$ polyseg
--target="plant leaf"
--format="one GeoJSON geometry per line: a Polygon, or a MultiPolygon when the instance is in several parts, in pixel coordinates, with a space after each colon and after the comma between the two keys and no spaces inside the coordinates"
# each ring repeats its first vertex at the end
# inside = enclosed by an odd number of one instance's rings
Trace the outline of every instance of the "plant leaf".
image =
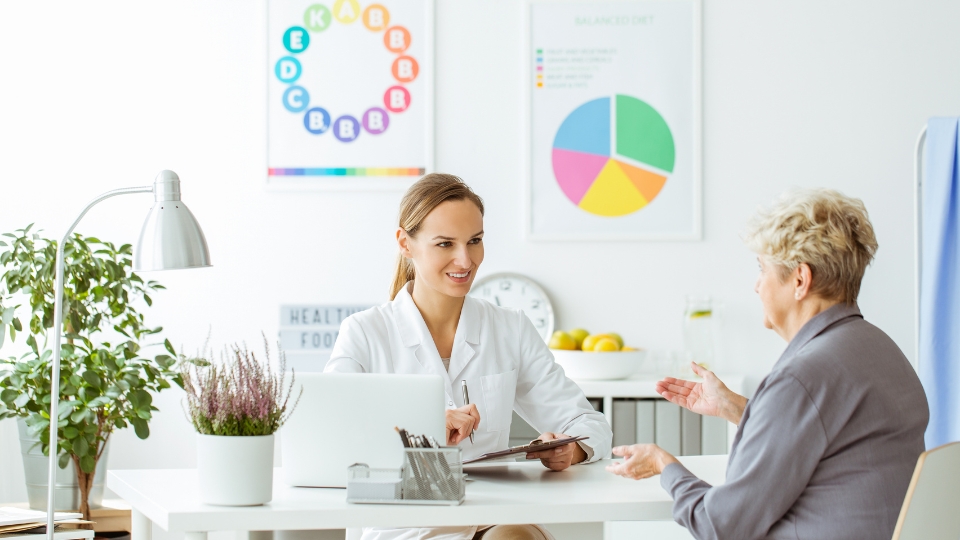
{"type": "Polygon", "coordinates": [[[30,400],[30,395],[25,393],[20,395],[14,400],[13,404],[18,408],[23,408],[30,400]]]}
{"type": "Polygon", "coordinates": [[[79,423],[86,415],[87,411],[85,407],[81,406],[81,407],[74,411],[70,416],[70,421],[75,423],[79,423]]]}
{"type": "Polygon", "coordinates": [[[101,387],[101,380],[99,376],[95,372],[88,369],[84,372],[82,376],[85,381],[91,386],[98,389],[101,387]]]}
{"type": "Polygon", "coordinates": [[[149,428],[147,423],[145,420],[138,418],[133,418],[132,421],[137,437],[141,439],[147,439],[149,436],[149,428]]]}
{"type": "Polygon", "coordinates": [[[19,394],[20,393],[15,390],[7,388],[3,390],[0,394],[0,401],[7,403],[11,403],[18,398],[19,394]]]}
{"type": "Polygon", "coordinates": [[[73,399],[69,401],[60,401],[58,404],[58,418],[62,419],[79,403],[73,399]]]}

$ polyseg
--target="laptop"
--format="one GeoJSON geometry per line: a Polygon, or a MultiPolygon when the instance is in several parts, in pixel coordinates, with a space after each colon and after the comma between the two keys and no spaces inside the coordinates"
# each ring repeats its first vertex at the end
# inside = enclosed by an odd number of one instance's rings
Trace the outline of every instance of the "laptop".
{"type": "Polygon", "coordinates": [[[402,443],[394,427],[404,428],[412,434],[422,434],[434,437],[441,444],[445,443],[445,400],[443,380],[435,375],[296,373],[294,397],[302,387],[303,393],[294,412],[280,431],[283,476],[287,485],[303,487],[346,487],[347,467],[355,463],[364,463],[373,468],[400,468],[403,460],[402,443]]]}

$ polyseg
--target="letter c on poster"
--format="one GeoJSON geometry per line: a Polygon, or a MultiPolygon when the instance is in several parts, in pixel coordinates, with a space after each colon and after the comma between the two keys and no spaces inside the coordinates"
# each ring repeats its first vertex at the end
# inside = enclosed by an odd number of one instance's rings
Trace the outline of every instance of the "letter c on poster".
{"type": "Polygon", "coordinates": [[[283,104],[290,112],[299,112],[305,110],[309,103],[309,94],[305,89],[299,86],[291,86],[283,93],[283,104]]]}

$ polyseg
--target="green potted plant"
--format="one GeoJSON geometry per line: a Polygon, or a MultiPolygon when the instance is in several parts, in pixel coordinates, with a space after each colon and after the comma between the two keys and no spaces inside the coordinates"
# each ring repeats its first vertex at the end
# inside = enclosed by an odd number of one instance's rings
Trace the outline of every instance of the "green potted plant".
{"type": "Polygon", "coordinates": [[[289,383],[285,382],[285,357],[278,344],[279,364],[276,370],[271,363],[268,343],[264,336],[265,362],[261,362],[244,346],[234,345],[224,350],[220,363],[216,362],[208,352],[193,359],[182,358],[180,363],[183,387],[186,392],[186,412],[197,432],[197,460],[200,500],[208,504],[231,506],[246,506],[264,504],[272,500],[274,435],[291,415],[301,394],[290,404],[295,378],[292,372],[289,383]]]}
{"type": "MultiPolygon", "coordinates": [[[[157,409],[153,404],[153,395],[180,381],[172,345],[164,340],[168,353],[147,357],[141,353],[145,340],[163,330],[146,326],[139,304],[152,305],[151,294],[165,287],[154,281],[145,281],[132,271],[132,246],[117,245],[75,233],[64,248],[65,272],[64,323],[60,381],[59,434],[56,449],[60,469],[73,467],[80,496],[58,499],[56,509],[78,510],[89,519],[91,494],[99,470],[102,479],[108,442],[113,431],[131,426],[141,440],[149,436],[148,423],[157,409]]],[[[24,332],[28,349],[20,358],[0,358],[0,418],[19,417],[22,437],[25,432],[36,439],[44,455],[49,455],[49,414],[52,350],[47,346],[53,335],[54,283],[56,242],[31,232],[32,225],[0,237],[0,267],[4,271],[0,283],[0,347],[8,334],[11,341],[24,332]]],[[[37,449],[23,448],[28,486],[37,488],[30,506],[46,509],[46,458],[30,459],[37,449]]],[[[102,480],[98,482],[101,493],[93,499],[102,498],[102,480]]]]}

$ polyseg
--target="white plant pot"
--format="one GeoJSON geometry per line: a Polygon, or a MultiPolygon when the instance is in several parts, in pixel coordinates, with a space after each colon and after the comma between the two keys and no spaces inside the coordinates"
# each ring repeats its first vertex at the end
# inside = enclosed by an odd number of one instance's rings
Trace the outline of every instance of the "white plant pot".
{"type": "Polygon", "coordinates": [[[200,497],[202,503],[226,506],[250,506],[264,504],[272,500],[274,448],[274,435],[260,436],[217,436],[198,434],[197,449],[197,462],[200,497]]]}
{"type": "MultiPolygon", "coordinates": [[[[17,420],[28,500],[31,509],[46,511],[48,490],[49,458],[42,453],[39,435],[32,432],[22,417],[17,420]]],[[[74,462],[70,460],[66,468],[56,470],[55,485],[55,511],[74,511],[80,507],[80,491],[74,462]]],[[[91,509],[100,508],[102,504],[110,445],[108,440],[95,471],[93,485],[87,498],[91,509]]]]}

